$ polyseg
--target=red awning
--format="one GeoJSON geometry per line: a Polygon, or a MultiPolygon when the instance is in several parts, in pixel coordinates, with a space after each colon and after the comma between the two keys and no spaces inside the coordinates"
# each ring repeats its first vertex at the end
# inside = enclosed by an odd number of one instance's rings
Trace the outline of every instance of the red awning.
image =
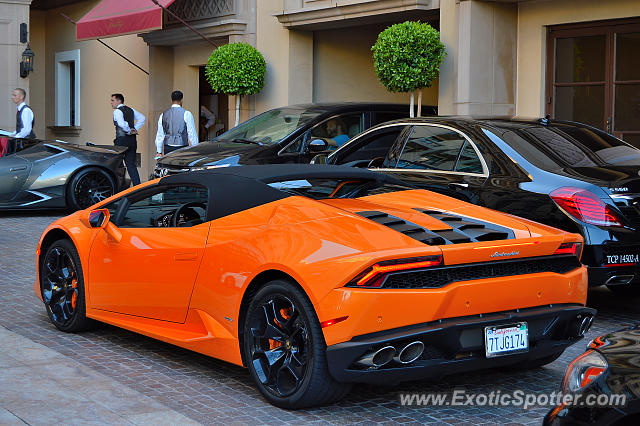
{"type": "MultiPolygon", "coordinates": [[[[127,34],[144,32],[162,28],[162,9],[150,0],[102,0],[98,5],[76,23],[77,40],[103,38],[127,34]]],[[[175,0],[157,0],[164,7],[169,6],[175,0]]]]}

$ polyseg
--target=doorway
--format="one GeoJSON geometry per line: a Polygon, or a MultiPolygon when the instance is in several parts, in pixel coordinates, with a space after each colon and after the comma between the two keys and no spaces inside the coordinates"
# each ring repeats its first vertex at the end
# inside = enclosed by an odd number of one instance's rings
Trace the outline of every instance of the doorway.
{"type": "Polygon", "coordinates": [[[549,28],[547,43],[547,97],[546,112],[556,119],[582,122],[604,130],[640,148],[640,65],[640,19],[595,22],[580,24],[554,26],[549,28]]]}
{"type": "Polygon", "coordinates": [[[215,93],[206,79],[205,72],[205,66],[199,67],[199,103],[200,125],[198,131],[200,141],[210,141],[228,129],[228,96],[215,93]]]}

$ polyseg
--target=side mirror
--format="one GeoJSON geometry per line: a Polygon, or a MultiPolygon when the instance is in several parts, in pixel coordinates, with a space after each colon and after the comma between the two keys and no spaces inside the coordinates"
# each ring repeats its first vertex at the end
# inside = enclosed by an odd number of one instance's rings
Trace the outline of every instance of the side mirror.
{"type": "Polygon", "coordinates": [[[94,210],[89,212],[88,218],[87,222],[91,228],[105,228],[109,221],[110,217],[110,213],[108,209],[100,209],[94,210]]]}
{"type": "Polygon", "coordinates": [[[110,213],[108,209],[98,209],[90,211],[88,215],[82,222],[86,221],[85,224],[92,228],[100,228],[104,229],[107,234],[116,242],[120,242],[122,238],[122,235],[118,228],[110,222],[110,213]]]}
{"type": "Polygon", "coordinates": [[[328,156],[327,154],[318,154],[314,156],[311,161],[310,164],[327,164],[327,160],[328,156]]]}
{"type": "Polygon", "coordinates": [[[308,148],[310,153],[317,153],[325,151],[328,149],[328,143],[325,141],[321,139],[315,139],[310,141],[308,148]]]}
{"type": "Polygon", "coordinates": [[[384,157],[376,157],[372,159],[367,166],[367,168],[379,168],[383,165],[384,161],[384,157]]]}

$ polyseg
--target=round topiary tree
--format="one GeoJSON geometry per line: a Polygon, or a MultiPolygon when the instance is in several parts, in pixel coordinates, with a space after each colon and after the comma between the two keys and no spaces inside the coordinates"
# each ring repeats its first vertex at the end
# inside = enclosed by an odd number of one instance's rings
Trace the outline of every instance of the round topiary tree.
{"type": "Polygon", "coordinates": [[[263,56],[255,47],[243,42],[222,45],[213,51],[208,60],[205,70],[207,80],[215,92],[236,96],[236,127],[239,123],[240,98],[244,95],[251,95],[259,93],[264,86],[266,63],[263,56]]]}
{"type": "Polygon", "coordinates": [[[408,21],[398,24],[392,25],[380,33],[376,42],[372,47],[375,71],[381,83],[391,92],[411,92],[410,103],[410,116],[413,117],[414,92],[418,89],[418,116],[420,116],[421,108],[422,88],[430,87],[439,74],[439,67],[446,55],[445,48],[441,42],[439,32],[428,24],[419,22],[408,21]]]}

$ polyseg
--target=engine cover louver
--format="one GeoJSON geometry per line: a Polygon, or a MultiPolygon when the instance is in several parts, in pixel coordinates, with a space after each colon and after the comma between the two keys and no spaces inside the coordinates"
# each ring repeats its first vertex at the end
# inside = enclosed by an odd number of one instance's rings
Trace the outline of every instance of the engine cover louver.
{"type": "Polygon", "coordinates": [[[438,211],[415,208],[415,210],[441,221],[454,229],[428,230],[416,224],[381,211],[367,211],[355,212],[359,215],[410,237],[428,245],[440,245],[510,239],[514,238],[513,231],[507,228],[481,221],[438,211]]]}

